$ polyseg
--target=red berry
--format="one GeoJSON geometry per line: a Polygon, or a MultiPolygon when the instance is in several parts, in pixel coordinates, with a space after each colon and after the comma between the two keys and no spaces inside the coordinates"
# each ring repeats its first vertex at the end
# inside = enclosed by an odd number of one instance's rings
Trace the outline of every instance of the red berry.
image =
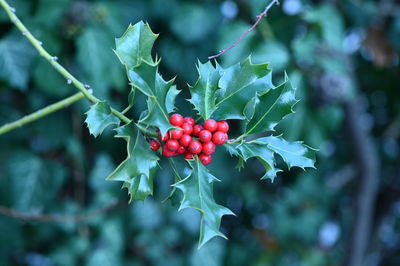
{"type": "Polygon", "coordinates": [[[193,154],[189,152],[185,152],[187,153],[184,153],[184,158],[189,160],[192,159],[193,159],[193,154]]]}
{"type": "Polygon", "coordinates": [[[209,142],[204,143],[202,148],[202,152],[207,155],[211,155],[214,154],[216,146],[215,145],[213,142],[209,141],[209,142]]]}
{"type": "Polygon", "coordinates": [[[192,140],[192,137],[189,135],[184,134],[180,139],[180,145],[185,146],[185,147],[189,145],[189,144],[192,140]]]}
{"type": "Polygon", "coordinates": [[[191,125],[187,123],[182,123],[184,124],[180,127],[183,129],[184,133],[185,134],[189,135],[192,134],[193,130],[193,129],[192,125],[191,125]]]}
{"type": "Polygon", "coordinates": [[[178,141],[173,139],[171,139],[167,141],[165,146],[169,149],[167,150],[173,151],[177,151],[179,147],[180,146],[178,141]]]}
{"type": "Polygon", "coordinates": [[[195,124],[195,119],[191,117],[185,117],[184,119],[184,123],[187,123],[191,125],[192,126],[196,125],[195,124]]]}
{"type": "Polygon", "coordinates": [[[177,153],[180,154],[182,154],[186,152],[186,147],[182,146],[181,146],[177,149],[177,153]]]}
{"type": "Polygon", "coordinates": [[[170,124],[175,125],[173,126],[178,126],[178,127],[182,125],[184,123],[184,119],[182,115],[178,114],[173,114],[170,118],[169,120],[170,124]]]}
{"type": "Polygon", "coordinates": [[[200,153],[202,149],[202,144],[198,141],[196,140],[192,140],[189,145],[188,149],[190,153],[194,154],[198,154],[200,153]]]}
{"type": "Polygon", "coordinates": [[[194,136],[198,137],[201,130],[202,131],[204,129],[202,125],[194,125],[193,128],[193,133],[192,131],[193,136],[194,136]]]}
{"type": "Polygon", "coordinates": [[[221,145],[225,143],[226,142],[228,138],[227,139],[227,134],[223,132],[219,131],[218,131],[214,133],[212,137],[212,142],[217,145],[221,145]]]}
{"type": "Polygon", "coordinates": [[[162,148],[162,154],[166,157],[170,157],[174,156],[175,152],[174,151],[170,151],[166,146],[165,144],[162,148]]]}
{"type": "Polygon", "coordinates": [[[202,154],[199,155],[199,158],[201,162],[203,165],[207,165],[211,163],[212,162],[212,158],[211,155],[207,155],[202,153],[202,154]]]}
{"type": "Polygon", "coordinates": [[[227,133],[229,130],[229,124],[225,121],[221,121],[217,122],[217,130],[222,132],[227,133]]]}
{"type": "Polygon", "coordinates": [[[151,150],[155,151],[159,149],[160,148],[160,144],[159,142],[155,140],[151,140],[149,144],[150,144],[151,150]]]}
{"type": "Polygon", "coordinates": [[[207,119],[204,123],[204,128],[210,131],[211,132],[212,132],[216,131],[218,126],[217,122],[213,119],[207,119]]]}
{"type": "Polygon", "coordinates": [[[171,138],[177,140],[178,140],[182,137],[184,133],[183,130],[179,129],[174,129],[172,130],[171,131],[171,138]]]}
{"type": "Polygon", "coordinates": [[[201,130],[198,137],[199,137],[200,140],[205,143],[205,142],[209,142],[210,141],[212,137],[212,133],[209,131],[205,129],[203,130],[201,130]]]}
{"type": "Polygon", "coordinates": [[[161,138],[161,134],[162,133],[158,132],[158,139],[164,141],[165,141],[169,140],[170,136],[169,138],[169,132],[166,132],[166,133],[163,138],[161,138]]]}

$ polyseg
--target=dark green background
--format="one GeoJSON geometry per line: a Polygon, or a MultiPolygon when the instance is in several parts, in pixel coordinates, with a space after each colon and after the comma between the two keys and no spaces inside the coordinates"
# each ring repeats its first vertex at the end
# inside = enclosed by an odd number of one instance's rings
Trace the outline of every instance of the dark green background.
{"type": "MultiPolygon", "coordinates": [[[[163,200],[168,195],[173,178],[164,162],[156,180],[155,195],[142,203],[126,204],[128,197],[118,183],[103,180],[126,155],[123,140],[114,139],[111,129],[96,139],[90,136],[83,121],[89,105],[85,100],[25,127],[0,136],[0,205],[27,214],[73,215],[99,209],[116,201],[117,207],[96,217],[79,222],[26,222],[0,214],[0,265],[244,265],[344,265],[351,254],[349,250],[356,213],[354,205],[359,194],[357,187],[365,181],[362,169],[370,169],[356,159],[363,150],[355,147],[351,129],[344,121],[357,121],[358,129],[374,149],[364,155],[378,165],[376,174],[377,184],[370,190],[375,207],[371,217],[373,222],[364,265],[400,265],[400,190],[399,145],[400,123],[400,75],[398,57],[400,46],[400,5],[393,1],[316,1],[283,0],[280,6],[275,6],[254,32],[218,61],[226,67],[251,55],[254,62],[271,62],[275,84],[282,80],[285,69],[298,90],[296,111],[279,129],[288,140],[301,140],[318,149],[317,170],[292,169],[280,174],[273,184],[269,181],[260,181],[264,168],[256,161],[250,160],[240,172],[234,169],[236,162],[220,149],[209,168],[222,182],[215,185],[215,196],[218,202],[232,209],[238,215],[223,217],[222,230],[231,240],[214,239],[201,250],[197,250],[199,214],[190,210],[177,212],[177,206],[163,200]]],[[[193,85],[197,77],[195,64],[235,41],[251,24],[269,1],[120,0],[114,1],[36,0],[10,0],[18,15],[51,54],[58,56],[60,62],[78,78],[92,87],[96,96],[107,100],[119,111],[126,106],[129,86],[122,66],[113,52],[114,38],[120,36],[129,24],[142,20],[149,22],[153,31],[160,34],[154,52],[162,58],[161,71],[166,79],[177,76],[178,87],[182,90],[178,104],[183,115],[190,115],[187,84],[193,85]]],[[[0,10],[0,124],[12,121],[74,93],[75,89],[40,57],[0,10]]],[[[239,132],[241,125],[232,123],[232,136],[239,132]]],[[[141,110],[144,101],[139,100],[136,109],[141,110]]],[[[136,117],[139,113],[131,112],[129,116],[136,117]]]]}

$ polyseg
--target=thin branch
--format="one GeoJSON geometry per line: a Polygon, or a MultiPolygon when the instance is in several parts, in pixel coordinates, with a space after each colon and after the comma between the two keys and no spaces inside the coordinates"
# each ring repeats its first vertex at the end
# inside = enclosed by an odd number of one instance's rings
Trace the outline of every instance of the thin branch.
{"type": "Polygon", "coordinates": [[[241,40],[245,37],[252,31],[253,31],[256,26],[261,22],[262,18],[266,17],[269,10],[274,4],[279,5],[279,1],[277,0],[272,0],[264,10],[263,12],[256,16],[257,18],[256,22],[245,32],[239,37],[239,39],[227,48],[220,51],[218,54],[210,56],[207,58],[210,60],[218,57],[235,47],[236,45],[240,43],[241,40]]]}
{"type": "Polygon", "coordinates": [[[90,212],[82,214],[68,216],[66,215],[61,216],[61,215],[36,214],[29,214],[17,211],[13,209],[4,206],[0,206],[0,214],[13,218],[21,220],[28,222],[54,222],[58,223],[73,222],[77,222],[87,220],[101,215],[112,211],[122,206],[122,204],[117,201],[115,201],[106,206],[90,212]]]}
{"type": "MultiPolygon", "coordinates": [[[[9,17],[11,21],[21,32],[28,40],[43,58],[47,60],[67,81],[67,82],[72,84],[89,100],[94,104],[101,101],[91,93],[93,92],[90,88],[90,86],[86,85],[81,82],[65,69],[62,65],[57,62],[58,57],[50,55],[42,46],[42,42],[36,39],[26,27],[15,14],[16,11],[15,8],[10,7],[8,3],[4,0],[0,0],[0,5],[5,11],[9,17]]],[[[125,123],[129,123],[130,119],[123,115],[123,114],[112,108],[111,109],[112,113],[125,123]]]]}
{"type": "Polygon", "coordinates": [[[50,105],[26,116],[13,122],[9,123],[6,124],[0,127],[0,135],[4,134],[10,131],[23,126],[27,124],[35,121],[41,118],[68,106],[84,98],[85,96],[80,92],[71,96],[60,101],[50,105]]]}
{"type": "Polygon", "coordinates": [[[359,107],[361,106],[359,98],[355,98],[342,104],[345,115],[346,128],[348,132],[349,144],[352,145],[352,151],[355,157],[359,175],[358,184],[358,190],[355,198],[353,227],[349,237],[350,245],[346,263],[343,265],[352,266],[364,265],[364,261],[366,256],[371,235],[371,231],[379,178],[379,160],[370,132],[364,128],[360,119],[364,111],[359,107]]]}

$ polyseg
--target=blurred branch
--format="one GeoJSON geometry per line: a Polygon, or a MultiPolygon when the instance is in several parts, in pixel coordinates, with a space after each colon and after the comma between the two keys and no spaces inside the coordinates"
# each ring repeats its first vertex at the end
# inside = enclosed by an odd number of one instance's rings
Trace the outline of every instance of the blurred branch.
{"type": "Polygon", "coordinates": [[[373,214],[375,206],[375,200],[377,191],[379,168],[379,162],[377,157],[377,153],[372,140],[368,132],[363,125],[360,118],[361,118],[363,110],[360,110],[361,104],[356,96],[353,100],[348,101],[343,104],[343,108],[345,113],[345,123],[349,138],[349,142],[352,146],[352,150],[356,158],[357,168],[359,174],[358,185],[358,191],[356,195],[356,200],[354,208],[355,217],[352,225],[353,227],[349,238],[350,244],[346,265],[351,266],[357,266],[364,265],[364,261],[368,246],[371,234],[371,226],[373,219],[373,214]]]}
{"type": "Polygon", "coordinates": [[[81,92],[80,92],[71,96],[60,101],[50,105],[46,107],[36,111],[22,118],[10,123],[8,123],[0,127],[0,135],[4,134],[10,131],[23,126],[27,124],[35,121],[50,114],[68,106],[75,102],[80,100],[85,97],[81,92]]]}
{"type": "MultiPolygon", "coordinates": [[[[93,103],[97,103],[102,101],[96,97],[92,94],[93,92],[88,85],[85,85],[81,82],[65,69],[62,65],[57,62],[58,57],[50,55],[42,46],[42,42],[36,39],[26,27],[15,14],[16,11],[15,8],[9,6],[5,0],[0,0],[0,5],[5,11],[9,17],[11,21],[21,32],[28,40],[43,58],[49,62],[53,67],[57,71],[67,80],[68,84],[72,84],[89,100],[93,103]]],[[[123,114],[112,108],[111,109],[112,113],[125,123],[129,123],[130,119],[123,115],[123,114]]]]}
{"type": "Polygon", "coordinates": [[[218,54],[210,56],[207,58],[210,60],[218,57],[235,47],[238,43],[239,44],[242,39],[247,36],[250,32],[254,30],[255,27],[259,24],[262,19],[262,18],[267,17],[267,14],[269,10],[274,4],[279,5],[279,1],[277,0],[272,0],[266,7],[263,12],[256,16],[257,18],[256,22],[245,32],[239,37],[239,39],[227,48],[220,51],[218,54]]]}
{"type": "Polygon", "coordinates": [[[13,209],[4,206],[0,206],[0,214],[10,217],[28,222],[54,222],[58,223],[73,222],[77,222],[87,220],[104,214],[113,211],[126,204],[122,204],[117,201],[113,201],[113,202],[106,206],[90,212],[82,214],[68,216],[39,214],[29,214],[17,211],[13,209]]]}

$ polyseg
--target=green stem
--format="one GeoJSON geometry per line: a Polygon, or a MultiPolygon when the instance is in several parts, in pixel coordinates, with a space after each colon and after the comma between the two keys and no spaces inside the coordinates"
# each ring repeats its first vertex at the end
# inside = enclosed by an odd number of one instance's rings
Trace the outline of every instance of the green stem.
{"type": "Polygon", "coordinates": [[[135,124],[138,129],[144,134],[151,137],[157,138],[158,136],[158,134],[156,132],[148,130],[148,129],[139,124],[135,124]]]}
{"type": "MultiPolygon", "coordinates": [[[[100,102],[100,99],[92,95],[92,91],[87,89],[83,83],[82,83],[66,70],[62,65],[57,62],[58,58],[54,56],[52,56],[42,47],[42,43],[36,39],[26,27],[15,14],[15,9],[9,6],[9,4],[4,0],[0,0],[0,5],[5,11],[9,17],[11,21],[22,33],[29,41],[42,57],[48,61],[67,81],[72,83],[85,97],[93,103],[100,102]]],[[[130,119],[123,115],[123,114],[112,108],[111,109],[112,113],[125,123],[129,123],[130,119]]]]}
{"type": "Polygon", "coordinates": [[[1,135],[15,129],[23,126],[27,124],[35,121],[54,112],[66,107],[84,98],[85,96],[81,93],[79,92],[69,97],[48,106],[35,112],[15,121],[4,125],[0,127],[0,135],[1,135]]]}

